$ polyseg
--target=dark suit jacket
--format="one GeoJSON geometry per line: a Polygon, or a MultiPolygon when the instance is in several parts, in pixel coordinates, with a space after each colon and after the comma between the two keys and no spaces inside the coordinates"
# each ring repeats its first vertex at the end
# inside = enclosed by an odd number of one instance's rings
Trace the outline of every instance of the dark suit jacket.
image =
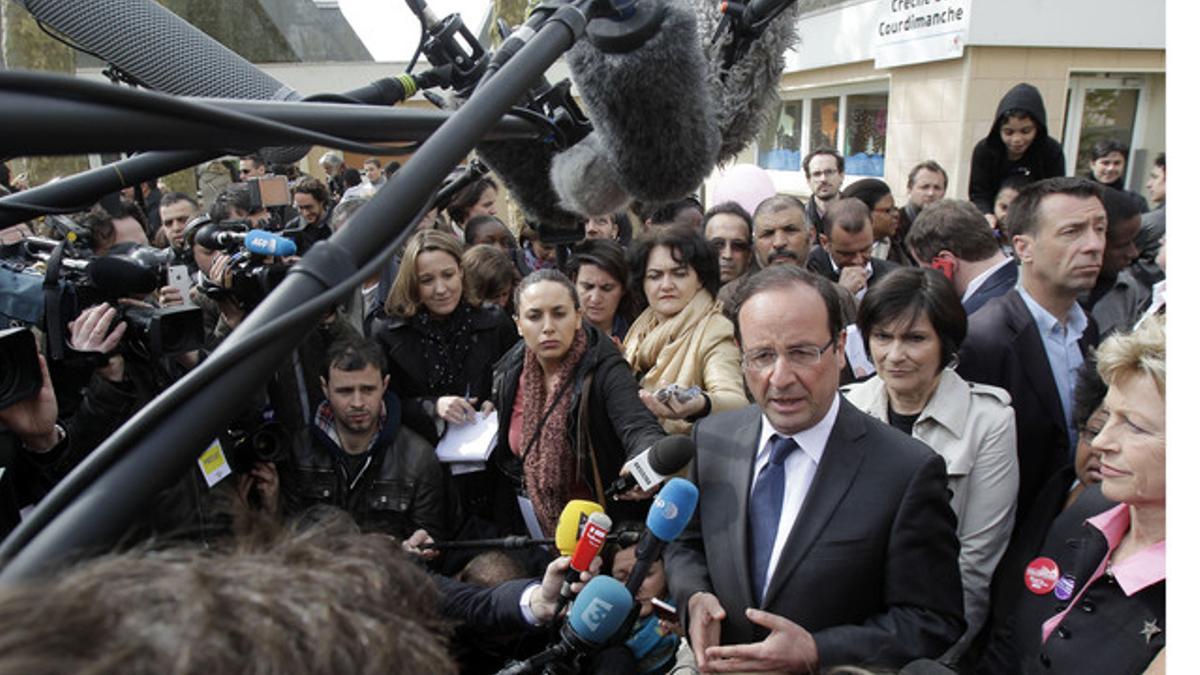
{"type": "MultiPolygon", "coordinates": [[[[806,265],[807,269],[826,278],[835,283],[839,281],[839,273],[834,271],[831,259],[827,251],[823,247],[817,246],[810,250],[806,265]]],[[[901,266],[888,260],[872,257],[871,261],[872,267],[872,274],[867,283],[867,287],[869,288],[893,270],[897,269],[901,266]]]]}
{"type": "MultiPolygon", "coordinates": [[[[989,303],[970,317],[967,337],[960,347],[958,373],[967,381],[1004,387],[1011,396],[1017,424],[1020,485],[1018,497],[1017,523],[1020,524],[1028,508],[1052,474],[1070,461],[1068,428],[1050,366],[1035,322],[1018,291],[1014,289],[989,303]]],[[[1091,319],[1078,345],[1084,354],[1098,343],[1098,333],[1091,319]]]]}
{"type": "MultiPolygon", "coordinates": [[[[944,461],[924,444],[872,418],[842,399],[838,416],[810,488],[767,589],[761,608],[792,620],[813,633],[822,665],[864,664],[898,667],[920,657],[939,657],[965,629],[954,514],[951,509],[944,461]]],[[[665,554],[670,590],[686,621],[687,600],[698,591],[714,592],[727,612],[720,638],[725,645],[763,640],[767,631],[745,619],[745,608],[759,606],[752,597],[747,512],[755,453],[761,431],[761,408],[752,406],[702,419],[694,428],[697,451],[690,476],[699,488],[699,505],[690,525],[665,554]]]]}
{"type": "Polygon", "coordinates": [[[1018,280],[1019,272],[1019,267],[1015,258],[1010,258],[1003,266],[998,269],[989,277],[984,282],[962,305],[968,315],[972,314],[982,307],[987,301],[1005,294],[1014,288],[1018,280]]]}

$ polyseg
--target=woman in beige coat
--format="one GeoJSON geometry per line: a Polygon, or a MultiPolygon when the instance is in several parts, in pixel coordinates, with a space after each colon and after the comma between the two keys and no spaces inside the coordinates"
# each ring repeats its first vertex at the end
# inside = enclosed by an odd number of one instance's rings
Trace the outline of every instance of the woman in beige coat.
{"type": "Polygon", "coordinates": [[[642,295],[647,307],[631,326],[625,338],[624,354],[641,386],[641,400],[660,420],[668,433],[687,434],[694,421],[713,412],[736,409],[748,404],[741,376],[739,351],[734,341],[732,321],[723,316],[715,296],[720,283],[717,255],[700,234],[690,228],[676,226],[652,229],[636,242],[632,255],[633,290],[642,295]],[[694,386],[701,392],[694,397],[685,391],[694,386]]]}
{"type": "Polygon", "coordinates": [[[952,664],[987,619],[991,576],[1006,548],[1014,522],[1018,484],[1015,419],[1008,393],[1000,388],[967,382],[952,370],[956,349],[966,335],[967,317],[952,286],[938,271],[907,268],[893,272],[869,290],[860,305],[857,323],[878,375],[846,389],[846,399],[861,409],[924,442],[945,459],[961,547],[959,559],[968,629],[962,638],[941,659],[952,664]]]}

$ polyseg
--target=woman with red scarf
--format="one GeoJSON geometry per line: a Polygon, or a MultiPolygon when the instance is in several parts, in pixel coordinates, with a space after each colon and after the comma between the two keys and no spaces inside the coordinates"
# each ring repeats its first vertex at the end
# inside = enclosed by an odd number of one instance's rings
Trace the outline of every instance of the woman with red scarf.
{"type": "Polygon", "coordinates": [[[578,295],[571,281],[557,270],[540,270],[525,278],[515,296],[519,331],[523,339],[499,361],[493,375],[493,400],[501,417],[498,443],[488,462],[496,485],[490,514],[501,533],[524,533],[528,523],[518,510],[518,496],[528,499],[540,530],[552,537],[560,513],[569,500],[580,498],[600,502],[613,520],[642,519],[650,502],[605,501],[603,490],[616,479],[624,463],[666,435],[661,426],[639,399],[638,386],[626,362],[609,337],[583,320],[578,295]]]}

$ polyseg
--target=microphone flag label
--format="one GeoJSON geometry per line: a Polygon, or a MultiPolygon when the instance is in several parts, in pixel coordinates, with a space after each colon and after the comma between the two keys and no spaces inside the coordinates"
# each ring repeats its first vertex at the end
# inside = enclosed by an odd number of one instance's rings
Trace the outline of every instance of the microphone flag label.
{"type": "Polygon", "coordinates": [[[599,597],[596,597],[583,609],[582,620],[593,632],[599,631],[600,626],[613,610],[613,605],[599,597]]]}

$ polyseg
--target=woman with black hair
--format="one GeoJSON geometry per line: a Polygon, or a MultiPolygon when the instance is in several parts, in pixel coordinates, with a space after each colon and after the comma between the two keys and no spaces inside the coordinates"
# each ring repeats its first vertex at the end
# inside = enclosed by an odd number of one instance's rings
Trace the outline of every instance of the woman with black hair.
{"type": "Polygon", "coordinates": [[[890,187],[884,181],[873,178],[865,178],[855,182],[842,191],[842,198],[850,198],[857,199],[865,204],[870,212],[872,230],[874,238],[871,256],[908,266],[913,264],[896,239],[900,222],[900,211],[896,206],[890,187]]]}
{"type": "Polygon", "coordinates": [[[739,351],[734,341],[733,323],[722,314],[716,298],[720,283],[716,253],[699,232],[684,224],[662,228],[652,228],[637,241],[632,256],[633,278],[632,289],[647,306],[630,328],[625,340],[624,353],[642,387],[641,399],[659,418],[668,432],[687,434],[696,420],[713,412],[737,409],[748,404],[742,380],[739,351]]]}
{"type": "Polygon", "coordinates": [[[494,483],[491,492],[467,496],[472,513],[493,523],[500,534],[525,533],[516,494],[527,496],[541,532],[554,533],[561,510],[571,498],[600,502],[612,518],[642,520],[650,503],[646,501],[605,501],[604,490],[617,478],[624,463],[665,436],[664,431],[638,398],[638,387],[621,355],[608,336],[583,321],[579,297],[572,282],[558,270],[539,270],[524,279],[515,294],[518,328],[522,338],[495,366],[493,396],[499,416],[498,442],[488,461],[488,473],[494,483]]]}
{"type": "Polygon", "coordinates": [[[966,335],[967,316],[950,282],[940,273],[930,269],[906,268],[894,271],[868,290],[859,308],[857,324],[878,374],[867,381],[847,388],[846,399],[869,414],[926,443],[945,459],[961,547],[959,558],[968,628],[965,635],[942,659],[953,663],[980,629],[988,614],[989,588],[993,572],[1005,550],[1014,524],[1018,483],[1015,418],[1008,393],[1001,388],[969,383],[955,373],[956,352],[966,335]]]}
{"type": "Polygon", "coordinates": [[[446,207],[446,211],[451,221],[455,236],[461,241],[465,241],[465,227],[467,222],[476,216],[485,215],[496,216],[498,212],[497,198],[498,186],[492,178],[485,176],[472,182],[457,192],[446,207]]]}
{"type": "Polygon", "coordinates": [[[615,240],[605,239],[587,240],[575,246],[568,264],[567,274],[575,284],[581,303],[584,318],[603,333],[613,338],[619,347],[634,318],[633,300],[630,291],[630,268],[624,250],[615,240]]]}

